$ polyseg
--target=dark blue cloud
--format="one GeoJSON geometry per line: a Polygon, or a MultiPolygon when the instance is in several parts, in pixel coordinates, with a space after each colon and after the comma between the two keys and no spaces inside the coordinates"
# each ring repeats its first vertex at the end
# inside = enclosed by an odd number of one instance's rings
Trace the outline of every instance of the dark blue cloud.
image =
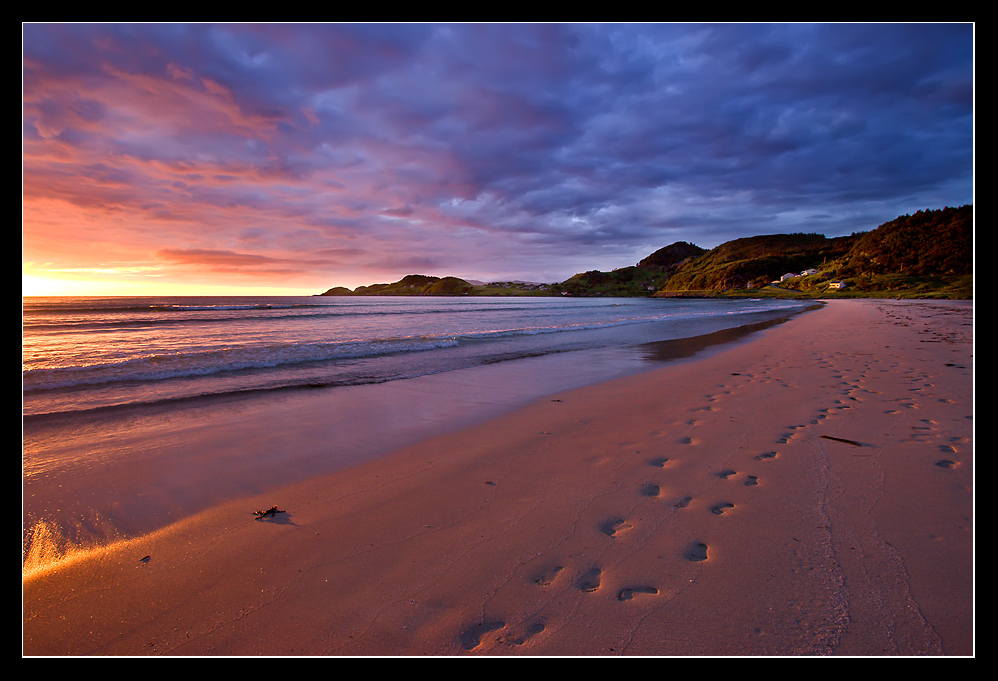
{"type": "MultiPolygon", "coordinates": [[[[973,26],[968,24],[795,24],[291,25],[32,25],[24,26],[24,86],[27,100],[46,82],[98,81],[126,74],[164,80],[185,78],[206,93],[222,87],[245,117],[268,122],[269,134],[248,139],[243,131],[227,135],[192,122],[159,137],[106,140],[142,158],[190,153],[220,165],[251,165],[274,180],[318,183],[349,195],[339,226],[364,234],[364,213],[401,220],[444,215],[492,239],[507,235],[522,242],[603,245],[630,261],[644,249],[682,239],[709,246],[750,233],[817,230],[832,235],[870,228],[901,213],[973,201],[973,26]]],[[[111,102],[44,95],[26,109],[25,135],[60,133],[65,141],[86,136],[89,124],[110,117],[111,102]]],[[[307,224],[329,224],[338,210],[299,208],[307,224]]]]}

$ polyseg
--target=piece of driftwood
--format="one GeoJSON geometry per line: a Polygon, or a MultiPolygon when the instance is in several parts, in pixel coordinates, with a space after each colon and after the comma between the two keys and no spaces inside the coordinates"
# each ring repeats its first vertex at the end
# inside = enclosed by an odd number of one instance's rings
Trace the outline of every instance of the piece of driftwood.
{"type": "Polygon", "coordinates": [[[825,435],[821,435],[820,437],[826,439],[845,443],[860,447],[864,446],[862,443],[855,441],[847,439],[841,438],[825,435]]]}
{"type": "Polygon", "coordinates": [[[254,512],[254,515],[261,518],[268,517],[272,517],[278,513],[285,513],[286,511],[278,509],[276,505],[265,511],[261,511],[259,510],[254,512]]]}

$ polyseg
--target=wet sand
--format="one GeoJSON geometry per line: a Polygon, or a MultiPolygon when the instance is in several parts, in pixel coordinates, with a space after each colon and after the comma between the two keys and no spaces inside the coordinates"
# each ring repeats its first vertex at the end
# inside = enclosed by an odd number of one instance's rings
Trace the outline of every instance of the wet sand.
{"type": "Polygon", "coordinates": [[[82,555],[23,580],[23,654],[32,655],[973,655],[973,307],[965,303],[839,300],[703,358],[561,393],[464,430],[436,435],[383,457],[280,489],[222,504],[146,536],[82,555]]]}

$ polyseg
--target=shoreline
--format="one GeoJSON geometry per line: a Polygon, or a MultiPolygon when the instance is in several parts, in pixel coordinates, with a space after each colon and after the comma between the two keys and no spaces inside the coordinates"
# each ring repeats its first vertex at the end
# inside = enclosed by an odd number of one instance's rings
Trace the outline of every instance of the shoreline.
{"type": "MultiPolygon", "coordinates": [[[[798,303],[792,308],[764,307],[738,313],[738,326],[729,326],[731,317],[672,319],[619,319],[608,323],[582,324],[575,330],[570,324],[552,335],[527,328],[507,336],[500,328],[495,334],[508,340],[536,337],[565,338],[577,333],[590,335],[591,348],[585,348],[586,341],[577,340],[577,347],[512,347],[505,353],[469,357],[436,364],[419,364],[407,375],[404,370],[379,374],[376,369],[351,375],[331,373],[244,383],[237,382],[151,392],[143,396],[119,395],[112,398],[87,392],[103,384],[83,382],[81,386],[57,385],[44,388],[36,384],[26,394],[22,410],[22,421],[31,425],[65,421],[100,420],[104,422],[148,410],[170,411],[184,409],[191,405],[201,407],[224,401],[261,399],[305,390],[348,389],[369,385],[410,381],[452,371],[469,372],[486,365],[554,355],[559,353],[631,348],[675,338],[676,332],[695,345],[699,336],[714,333],[716,328],[758,327],[757,320],[781,320],[821,305],[820,300],[807,303],[798,303]],[[72,395],[61,402],[43,399],[32,405],[33,393],[44,394],[50,391],[59,395],[65,389],[72,395]],[[78,387],[83,387],[82,397],[74,394],[78,387]]],[[[395,352],[389,350],[325,360],[332,363],[396,356],[417,360],[425,354],[446,354],[451,348],[443,347],[395,352]]],[[[470,336],[458,332],[433,336],[437,340],[460,339],[469,344],[479,332],[472,332],[470,336]]],[[[119,383],[141,384],[146,379],[136,377],[119,383]]],[[[277,366],[290,367],[309,362],[287,361],[277,366]]],[[[178,375],[164,381],[187,380],[191,375],[178,375]]],[[[207,374],[224,376],[226,372],[211,370],[207,374]]],[[[250,373],[260,367],[248,367],[250,373]]],[[[352,342],[340,340],[348,346],[352,342]]]]}
{"type": "MultiPolygon", "coordinates": [[[[224,502],[336,471],[378,457],[433,436],[459,430],[524,407],[547,395],[645,371],[667,362],[688,361],[807,310],[750,313],[740,326],[711,330],[717,323],[706,324],[698,336],[519,357],[512,361],[491,362],[399,380],[347,386],[274,389],[96,409],[81,412],[38,415],[22,420],[22,485],[24,538],[22,549],[28,570],[62,552],[70,552],[146,534],[224,502]]],[[[660,337],[658,333],[644,331],[643,337],[660,337]]]]}
{"type": "Polygon", "coordinates": [[[695,359],[560,393],[460,431],[438,434],[382,457],[278,490],[225,503],[151,535],[108,548],[22,582],[22,652],[27,655],[973,655],[973,603],[973,307],[942,303],[842,300],[695,359]],[[283,512],[261,518],[251,512],[276,505],[283,512]]]}

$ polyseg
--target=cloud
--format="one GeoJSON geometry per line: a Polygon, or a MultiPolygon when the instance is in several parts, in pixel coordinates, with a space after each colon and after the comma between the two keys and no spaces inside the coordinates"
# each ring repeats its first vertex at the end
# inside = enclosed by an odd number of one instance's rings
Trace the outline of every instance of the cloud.
{"type": "Polygon", "coordinates": [[[157,252],[158,256],[185,264],[194,264],[214,268],[236,269],[250,267],[257,268],[263,265],[270,265],[281,261],[261,255],[239,253],[228,251],[201,249],[163,249],[157,252]]]}
{"type": "Polygon", "coordinates": [[[591,269],[625,265],[676,239],[710,247],[730,238],[768,231],[822,231],[830,235],[871,228],[904,212],[973,201],[973,26],[968,24],[623,24],[408,25],[28,24],[23,27],[23,156],[25,235],[32,260],[46,260],[43,245],[85,223],[94,250],[132,248],[138,261],[156,251],[173,262],[221,271],[288,277],[300,261],[304,285],[382,266],[387,277],[411,267],[506,269],[531,279],[522,269],[546,260],[546,271],[569,276],[588,253],[591,269]],[[348,262],[315,260],[310,253],[340,251],[355,254],[348,262]]]}

